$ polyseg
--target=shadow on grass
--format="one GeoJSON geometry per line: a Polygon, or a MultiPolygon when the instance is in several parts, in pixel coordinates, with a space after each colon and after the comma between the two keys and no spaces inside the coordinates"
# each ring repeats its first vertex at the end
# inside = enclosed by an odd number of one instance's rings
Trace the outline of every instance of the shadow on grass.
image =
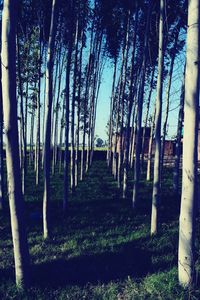
{"type": "Polygon", "coordinates": [[[134,243],[126,243],[119,253],[111,252],[106,252],[101,254],[91,255],[85,255],[67,260],[61,259],[33,266],[33,271],[34,285],[39,286],[45,286],[58,287],[70,284],[77,285],[84,285],[88,283],[95,284],[100,282],[105,284],[113,280],[121,280],[127,278],[128,276],[135,277],[144,277],[151,269],[151,255],[146,251],[135,248],[134,243]]]}

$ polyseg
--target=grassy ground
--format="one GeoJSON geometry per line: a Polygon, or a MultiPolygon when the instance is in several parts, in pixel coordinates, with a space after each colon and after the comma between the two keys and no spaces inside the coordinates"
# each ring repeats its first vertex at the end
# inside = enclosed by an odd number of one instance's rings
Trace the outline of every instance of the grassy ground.
{"type": "MultiPolygon", "coordinates": [[[[62,195],[63,175],[56,174],[52,179],[51,219],[52,223],[52,238],[44,243],[42,236],[42,221],[41,217],[42,201],[42,185],[37,190],[34,186],[34,173],[27,177],[26,215],[28,226],[28,232],[31,260],[32,286],[25,292],[17,291],[14,284],[14,276],[12,246],[8,211],[0,217],[0,299],[103,299],[107,300],[112,299],[124,300],[133,299],[200,299],[200,289],[196,288],[189,291],[185,291],[179,287],[177,279],[177,254],[179,197],[174,197],[171,189],[170,170],[165,172],[165,176],[159,222],[160,230],[157,237],[149,237],[150,225],[151,197],[151,183],[142,182],[139,197],[139,205],[134,213],[131,208],[131,181],[127,200],[122,199],[116,185],[108,171],[105,162],[98,161],[94,163],[84,182],[80,183],[75,193],[70,199],[68,216],[62,217],[62,195]]],[[[196,244],[199,250],[199,243],[196,244]]]]}

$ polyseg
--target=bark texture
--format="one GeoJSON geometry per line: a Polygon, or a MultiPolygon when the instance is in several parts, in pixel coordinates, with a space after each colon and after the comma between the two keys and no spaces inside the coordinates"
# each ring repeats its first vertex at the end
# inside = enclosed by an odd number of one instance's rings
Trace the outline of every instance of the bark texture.
{"type": "Polygon", "coordinates": [[[195,273],[194,244],[194,236],[195,204],[197,196],[197,153],[198,131],[199,107],[199,48],[200,50],[199,29],[200,24],[199,19],[200,4],[198,0],[190,0],[188,8],[188,19],[187,42],[186,67],[185,90],[184,121],[183,153],[183,169],[182,188],[181,205],[179,225],[179,240],[178,263],[178,271],[179,281],[182,286],[187,287],[194,281],[195,273]]]}
{"type": "Polygon", "coordinates": [[[3,101],[3,111],[6,146],[6,158],[7,170],[8,190],[10,210],[11,224],[14,254],[16,281],[17,286],[23,287],[28,284],[29,258],[29,254],[23,214],[23,201],[20,169],[19,148],[18,136],[17,113],[16,86],[16,31],[15,33],[17,17],[17,1],[5,0],[4,3],[2,21],[2,50],[1,52],[2,68],[3,101]]]}

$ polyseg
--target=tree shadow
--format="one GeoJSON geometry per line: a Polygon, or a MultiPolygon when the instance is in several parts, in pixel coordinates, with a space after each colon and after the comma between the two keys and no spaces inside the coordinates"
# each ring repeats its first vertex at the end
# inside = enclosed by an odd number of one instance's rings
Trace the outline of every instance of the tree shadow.
{"type": "Polygon", "coordinates": [[[106,252],[94,255],[85,255],[68,259],[60,259],[33,266],[33,284],[37,286],[46,286],[57,287],[64,286],[69,284],[82,286],[88,283],[95,284],[100,282],[105,284],[113,280],[123,280],[129,276],[138,278],[139,277],[144,277],[151,269],[151,255],[146,251],[135,247],[133,243],[128,243],[123,246],[119,252],[106,252]]]}

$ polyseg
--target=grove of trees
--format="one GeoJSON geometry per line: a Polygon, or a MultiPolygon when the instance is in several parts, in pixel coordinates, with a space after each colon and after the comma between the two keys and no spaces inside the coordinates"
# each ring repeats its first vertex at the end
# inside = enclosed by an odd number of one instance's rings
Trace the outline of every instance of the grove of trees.
{"type": "Polygon", "coordinates": [[[196,281],[195,262],[195,222],[199,204],[197,191],[198,167],[199,89],[199,66],[200,44],[199,38],[200,22],[200,0],[133,0],[16,0],[2,0],[1,5],[1,68],[0,101],[0,208],[3,215],[6,201],[5,182],[8,191],[16,280],[16,285],[23,288],[31,284],[29,251],[25,220],[25,204],[28,168],[34,168],[36,186],[43,185],[43,236],[45,240],[51,239],[52,221],[49,213],[53,196],[51,192],[51,178],[56,173],[64,173],[62,207],[66,219],[69,208],[69,193],[75,194],[79,182],[84,181],[92,163],[96,146],[101,147],[104,141],[95,135],[97,108],[105,66],[109,62],[112,75],[108,128],[108,141],[106,159],[108,170],[116,181],[123,198],[131,197],[128,193],[129,177],[133,176],[132,194],[131,198],[133,210],[137,210],[140,200],[141,178],[144,173],[147,181],[153,181],[152,194],[148,195],[152,205],[150,235],[156,237],[159,232],[160,204],[162,200],[162,182],[165,159],[164,154],[168,125],[174,74],[177,74],[176,63],[179,56],[184,57],[181,72],[182,76],[177,85],[179,100],[176,139],[176,154],[173,163],[174,176],[173,187],[175,195],[181,194],[179,231],[178,270],[179,283],[184,287],[189,287],[196,281]],[[149,126],[150,132],[147,157],[145,157],[145,135],[149,126]],[[4,170],[4,149],[6,153],[6,176],[4,170]],[[183,156],[181,152],[182,134],[183,128],[183,156]]]}

